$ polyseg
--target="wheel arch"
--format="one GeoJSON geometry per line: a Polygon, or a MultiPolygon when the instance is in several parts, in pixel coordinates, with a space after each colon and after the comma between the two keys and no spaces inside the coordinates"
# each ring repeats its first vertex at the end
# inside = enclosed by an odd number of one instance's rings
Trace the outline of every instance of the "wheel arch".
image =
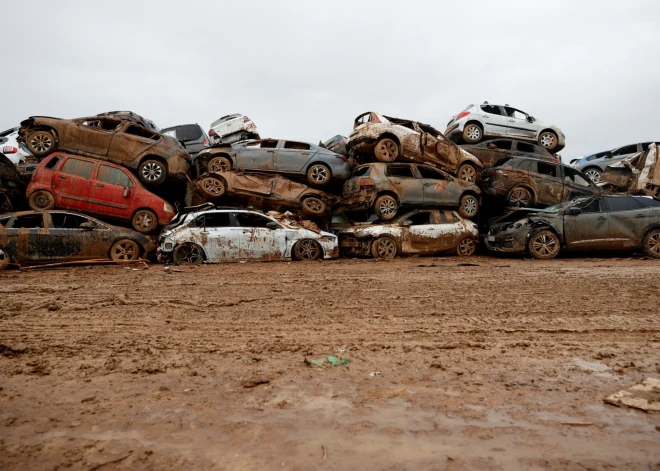
{"type": "MultiPolygon", "coordinates": [[[[33,125],[26,134],[25,137],[26,141],[29,134],[36,131],[47,131],[52,133],[55,139],[57,145],[58,143],[59,145],[59,134],[57,130],[53,127],[48,125],[43,124],[41,125],[33,125]]],[[[56,150],[58,149],[53,149],[56,150]]]]}
{"type": "Polygon", "coordinates": [[[525,248],[528,253],[529,251],[529,242],[532,237],[540,232],[544,230],[548,230],[556,235],[560,243],[560,251],[565,249],[564,239],[558,230],[549,223],[542,223],[537,226],[533,227],[529,232],[527,237],[527,241],[525,243],[525,248]]]}
{"type": "Polygon", "coordinates": [[[234,168],[234,162],[232,158],[228,153],[224,151],[222,151],[215,153],[211,153],[207,155],[203,156],[203,161],[205,168],[208,164],[208,162],[214,158],[219,157],[224,157],[228,159],[230,163],[230,170],[234,168]]]}
{"type": "Polygon", "coordinates": [[[288,257],[286,258],[289,258],[293,260],[294,256],[294,252],[296,247],[301,241],[306,240],[314,240],[318,245],[320,249],[321,253],[319,259],[319,260],[323,260],[325,257],[325,251],[322,244],[316,239],[315,239],[308,237],[302,237],[302,238],[295,240],[288,251],[288,257]]]}
{"type": "Polygon", "coordinates": [[[380,234],[372,237],[369,246],[369,251],[371,251],[372,246],[375,241],[381,238],[388,238],[394,241],[395,244],[397,248],[397,253],[396,255],[400,257],[403,255],[402,248],[401,237],[397,238],[390,234],[380,234]]]}
{"type": "Polygon", "coordinates": [[[388,138],[394,140],[399,148],[399,153],[401,153],[402,149],[401,139],[395,134],[391,132],[385,132],[381,134],[374,140],[374,144],[375,144],[382,139],[388,138]]]}
{"type": "Polygon", "coordinates": [[[378,192],[372,204],[372,207],[375,203],[375,202],[380,196],[389,195],[395,198],[397,205],[400,205],[400,200],[399,196],[396,192],[391,189],[387,189],[382,191],[378,192]]]}
{"type": "Polygon", "coordinates": [[[175,242],[175,244],[173,248],[172,249],[172,259],[174,262],[174,253],[176,249],[180,246],[187,244],[190,244],[198,246],[201,250],[203,258],[204,261],[208,261],[208,257],[205,249],[202,245],[195,242],[189,241],[185,241],[181,242],[175,242]]]}

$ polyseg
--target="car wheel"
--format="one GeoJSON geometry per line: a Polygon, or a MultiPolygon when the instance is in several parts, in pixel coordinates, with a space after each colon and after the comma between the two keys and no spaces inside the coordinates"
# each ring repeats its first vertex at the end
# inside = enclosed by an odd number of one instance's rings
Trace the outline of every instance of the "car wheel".
{"type": "Polygon", "coordinates": [[[518,208],[525,207],[530,207],[534,204],[534,200],[532,195],[530,191],[523,187],[514,187],[509,193],[507,199],[509,206],[518,208]]]}
{"type": "Polygon", "coordinates": [[[389,195],[382,195],[377,198],[374,203],[374,212],[380,219],[385,220],[389,220],[393,219],[396,215],[398,210],[398,204],[396,200],[393,196],[389,195]]]}
{"type": "Polygon", "coordinates": [[[463,138],[466,143],[474,144],[480,142],[483,137],[483,133],[481,127],[476,124],[469,124],[464,127],[463,133],[463,138]]]}
{"type": "Polygon", "coordinates": [[[39,211],[55,209],[55,199],[53,195],[49,192],[45,190],[36,190],[30,197],[28,203],[31,209],[39,211]]]}
{"type": "Polygon", "coordinates": [[[388,138],[384,138],[379,140],[376,144],[374,148],[374,154],[378,161],[383,162],[394,162],[397,158],[399,154],[399,147],[397,143],[392,139],[388,138]]]}
{"type": "Polygon", "coordinates": [[[545,131],[539,135],[538,144],[546,149],[551,152],[558,146],[558,140],[557,136],[554,132],[550,131],[545,131]]]}
{"type": "Polygon", "coordinates": [[[324,215],[327,209],[326,203],[319,198],[315,197],[306,197],[302,202],[302,210],[303,214],[310,216],[320,217],[324,215]]]}
{"type": "Polygon", "coordinates": [[[528,243],[528,249],[529,253],[533,258],[540,259],[550,259],[554,258],[558,255],[560,248],[560,243],[556,234],[549,230],[542,230],[531,237],[528,243]]]}
{"type": "Polygon", "coordinates": [[[660,258],[660,229],[653,229],[645,235],[643,242],[642,247],[644,254],[650,257],[656,258],[660,258]]]}
{"type": "Polygon", "coordinates": [[[322,255],[322,251],[321,247],[317,241],[310,239],[304,239],[297,242],[293,249],[293,258],[298,261],[311,260],[318,260],[322,255]]]}
{"type": "Polygon", "coordinates": [[[397,254],[398,249],[395,241],[390,237],[385,236],[381,236],[372,242],[371,249],[371,253],[373,258],[389,259],[393,259],[397,254]]]}
{"type": "Polygon", "coordinates": [[[10,263],[11,261],[9,255],[2,249],[0,249],[0,271],[4,270],[10,263]]]}
{"type": "Polygon", "coordinates": [[[140,255],[140,249],[139,245],[135,242],[131,240],[127,239],[123,239],[116,242],[112,247],[110,251],[110,256],[111,260],[116,261],[130,261],[137,260],[140,255]]]}
{"type": "Polygon", "coordinates": [[[176,246],[173,253],[173,259],[175,264],[198,265],[202,264],[204,260],[204,251],[199,245],[192,243],[186,243],[176,246]]]}
{"type": "Polygon", "coordinates": [[[42,157],[46,156],[55,150],[56,145],[54,136],[50,131],[40,130],[41,131],[36,131],[28,135],[26,140],[26,144],[31,153],[38,157],[42,157]]]}
{"type": "Polygon", "coordinates": [[[207,165],[207,172],[226,172],[231,170],[231,161],[226,157],[215,157],[210,159],[207,165]]]}
{"type": "Polygon", "coordinates": [[[307,172],[307,179],[310,184],[317,186],[323,186],[327,185],[330,181],[331,177],[331,173],[329,168],[325,165],[321,164],[315,164],[310,166],[307,172]]]}
{"type": "Polygon", "coordinates": [[[476,183],[477,179],[477,171],[474,165],[467,163],[463,163],[459,168],[457,174],[458,178],[463,181],[471,183],[476,183]]]}
{"type": "Polygon", "coordinates": [[[165,179],[167,175],[166,165],[159,161],[151,159],[149,159],[142,162],[139,167],[138,172],[139,177],[142,182],[147,185],[160,185],[165,179]]]}
{"type": "Polygon", "coordinates": [[[477,249],[477,242],[473,237],[467,236],[460,240],[457,246],[456,250],[457,256],[471,256],[475,254],[477,249]]]}
{"type": "Polygon", "coordinates": [[[458,212],[462,217],[470,219],[476,216],[478,212],[479,208],[479,202],[476,196],[469,194],[464,194],[460,199],[458,212]]]}
{"type": "Polygon", "coordinates": [[[219,198],[223,196],[226,192],[226,187],[225,183],[222,179],[214,177],[205,177],[199,182],[198,187],[200,191],[206,198],[211,200],[219,198]]]}
{"type": "Polygon", "coordinates": [[[591,168],[585,169],[583,173],[595,184],[599,183],[600,181],[601,172],[598,168],[593,167],[591,168]]]}
{"type": "Polygon", "coordinates": [[[158,224],[158,220],[156,215],[153,211],[146,209],[140,209],[133,215],[132,222],[132,227],[137,231],[143,233],[148,233],[153,232],[157,228],[158,224]]]}

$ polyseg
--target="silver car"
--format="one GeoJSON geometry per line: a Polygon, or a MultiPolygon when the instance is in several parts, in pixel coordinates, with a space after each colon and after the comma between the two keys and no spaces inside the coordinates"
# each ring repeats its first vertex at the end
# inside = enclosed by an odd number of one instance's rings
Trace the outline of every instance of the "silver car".
{"type": "Polygon", "coordinates": [[[532,116],[525,112],[507,105],[495,105],[485,102],[480,105],[470,105],[450,120],[444,133],[448,137],[456,142],[462,141],[468,144],[475,144],[487,137],[508,137],[537,143],[552,153],[558,152],[565,147],[565,136],[559,127],[538,121],[532,116]]]}
{"type": "MultiPolygon", "coordinates": [[[[571,161],[571,166],[587,175],[594,183],[599,183],[601,174],[608,166],[621,161],[625,159],[633,154],[646,151],[653,142],[645,142],[623,146],[607,151],[587,155],[571,161]]],[[[655,144],[660,146],[660,141],[655,144]]]]}

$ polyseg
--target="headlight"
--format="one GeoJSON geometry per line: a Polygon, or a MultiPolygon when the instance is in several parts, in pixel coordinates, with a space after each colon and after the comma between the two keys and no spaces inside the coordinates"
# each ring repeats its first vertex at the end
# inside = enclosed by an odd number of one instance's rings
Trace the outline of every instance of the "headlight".
{"type": "Polygon", "coordinates": [[[507,227],[507,230],[514,230],[519,228],[528,224],[528,219],[522,219],[520,220],[515,222],[507,227]]]}
{"type": "Polygon", "coordinates": [[[168,203],[164,203],[164,207],[163,208],[164,212],[168,213],[169,214],[174,214],[174,208],[168,203]]]}

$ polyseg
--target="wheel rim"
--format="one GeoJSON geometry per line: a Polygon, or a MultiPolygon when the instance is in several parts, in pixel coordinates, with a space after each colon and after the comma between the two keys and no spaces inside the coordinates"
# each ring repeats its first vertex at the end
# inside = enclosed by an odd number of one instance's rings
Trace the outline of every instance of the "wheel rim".
{"type": "Polygon", "coordinates": [[[42,133],[38,133],[33,136],[30,140],[30,144],[32,148],[38,152],[44,152],[50,149],[52,145],[52,140],[48,134],[42,133]]]}
{"type": "Polygon", "coordinates": [[[4,263],[5,263],[8,258],[8,257],[5,252],[1,249],[0,250],[0,266],[4,263]]]}
{"type": "Polygon", "coordinates": [[[542,256],[547,256],[555,253],[557,249],[557,242],[555,238],[549,235],[542,234],[534,238],[532,243],[532,247],[535,253],[542,256]]]}
{"type": "Polygon", "coordinates": [[[478,205],[477,202],[476,198],[470,196],[466,198],[465,198],[463,202],[463,208],[464,212],[470,216],[474,216],[476,214],[478,205]]]}
{"type": "Polygon", "coordinates": [[[35,197],[33,201],[35,206],[40,209],[44,209],[50,206],[51,200],[50,196],[43,192],[39,192],[35,197]]]}
{"type": "Polygon", "coordinates": [[[473,126],[468,127],[467,131],[467,135],[468,139],[472,140],[476,140],[480,138],[481,134],[480,128],[477,126],[471,125],[473,126]]]}
{"type": "Polygon", "coordinates": [[[590,178],[593,183],[599,183],[600,181],[600,172],[594,169],[590,169],[585,172],[585,175],[589,178],[590,178]]]}
{"type": "Polygon", "coordinates": [[[142,167],[142,174],[143,178],[149,181],[156,181],[160,179],[163,174],[163,170],[161,165],[157,163],[153,162],[149,162],[142,167]]]}
{"type": "Polygon", "coordinates": [[[198,246],[190,244],[185,244],[187,245],[181,246],[177,252],[177,262],[182,263],[195,264],[203,261],[203,255],[201,250],[198,246]]]}
{"type": "Polygon", "coordinates": [[[380,155],[387,160],[391,161],[395,160],[398,154],[398,148],[396,144],[391,140],[387,139],[379,142],[377,150],[380,155]]]}
{"type": "Polygon", "coordinates": [[[660,256],[660,233],[656,233],[649,237],[647,245],[648,246],[648,250],[655,255],[656,255],[660,256]]]}
{"type": "Polygon", "coordinates": [[[380,258],[393,258],[396,253],[396,246],[394,242],[390,239],[382,239],[377,242],[377,250],[376,248],[377,253],[380,258]]]}
{"type": "Polygon", "coordinates": [[[321,213],[323,210],[323,203],[319,200],[315,198],[307,198],[304,202],[304,206],[310,211],[316,213],[321,213]]]}
{"type": "Polygon", "coordinates": [[[388,216],[396,212],[396,203],[394,199],[389,197],[380,201],[378,209],[382,216],[388,216]]]}
{"type": "Polygon", "coordinates": [[[146,212],[141,212],[136,215],[136,225],[141,228],[146,229],[150,228],[153,224],[154,220],[153,216],[149,213],[145,211],[146,212]]]}
{"type": "Polygon", "coordinates": [[[218,196],[224,194],[224,187],[223,183],[219,180],[214,178],[208,178],[204,180],[203,187],[207,192],[218,196]]]}
{"type": "Polygon", "coordinates": [[[469,182],[474,182],[476,178],[476,170],[470,165],[463,165],[459,173],[459,178],[464,181],[469,182]]]}
{"type": "Polygon", "coordinates": [[[126,241],[121,243],[116,244],[113,253],[113,259],[118,260],[133,260],[137,258],[137,249],[136,244],[130,241],[126,241]]]}
{"type": "Polygon", "coordinates": [[[329,177],[328,171],[326,167],[319,165],[311,168],[310,176],[313,181],[317,183],[325,183],[329,177]]]}
{"type": "Polygon", "coordinates": [[[553,134],[549,133],[543,133],[540,140],[542,146],[548,148],[554,147],[555,142],[555,138],[553,134]]]}
{"type": "Polygon", "coordinates": [[[212,171],[228,171],[229,169],[229,165],[226,159],[222,158],[215,158],[210,161],[209,166],[209,170],[212,171]]]}
{"type": "Polygon", "coordinates": [[[319,255],[319,250],[318,246],[314,241],[310,240],[304,240],[299,242],[297,247],[297,251],[299,258],[308,260],[317,259],[319,255]]]}
{"type": "Polygon", "coordinates": [[[471,238],[465,238],[460,241],[459,246],[459,250],[462,255],[469,256],[473,254],[476,250],[476,245],[475,241],[471,238]]]}
{"type": "Polygon", "coordinates": [[[515,189],[511,194],[510,198],[510,202],[511,206],[517,206],[515,207],[524,206],[528,206],[530,199],[530,194],[526,190],[522,189],[515,189]]]}

